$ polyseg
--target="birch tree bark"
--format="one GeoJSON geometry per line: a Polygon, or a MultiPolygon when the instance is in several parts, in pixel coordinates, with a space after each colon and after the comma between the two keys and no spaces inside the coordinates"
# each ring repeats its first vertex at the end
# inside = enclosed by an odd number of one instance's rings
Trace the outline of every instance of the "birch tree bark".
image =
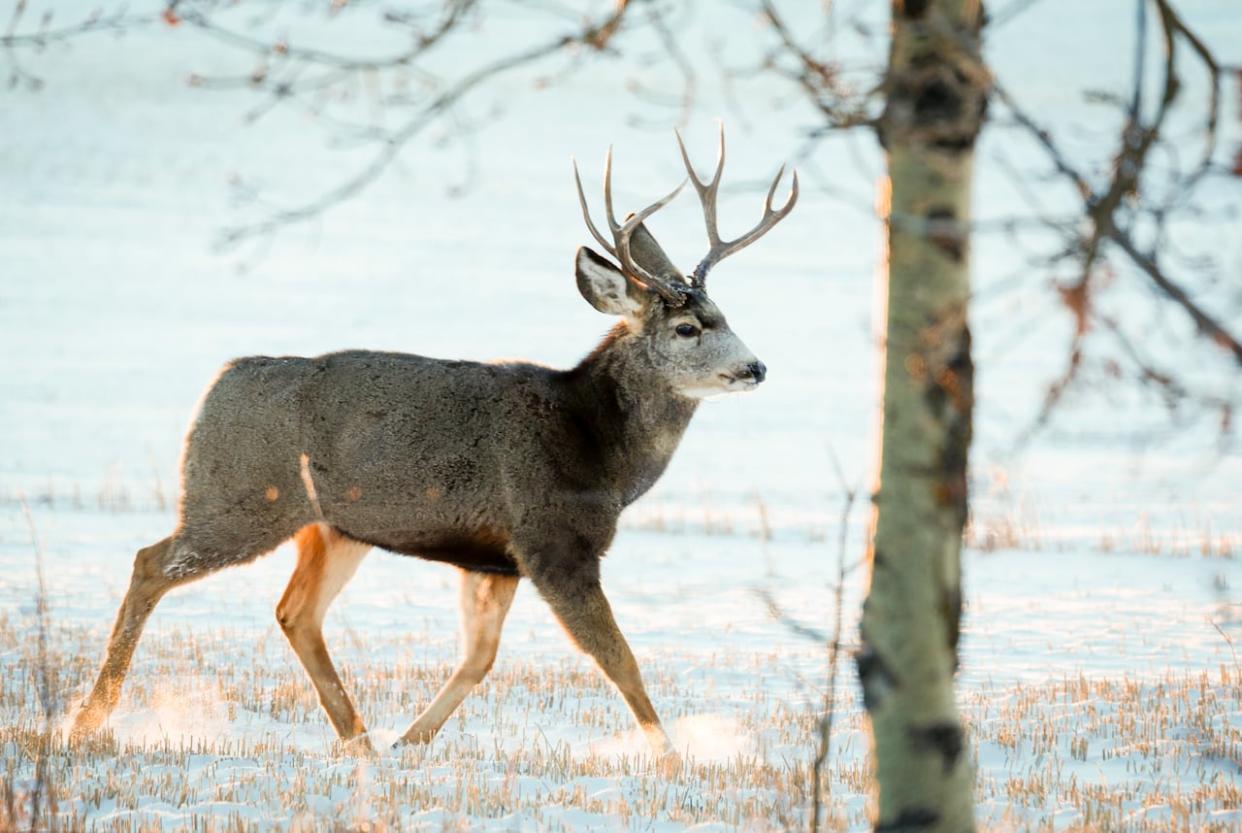
{"type": "Polygon", "coordinates": [[[960,547],[967,510],[967,458],[971,437],[973,369],[968,322],[970,193],[974,143],[984,116],[989,79],[980,59],[981,0],[892,0],[892,37],[885,109],[878,128],[887,156],[887,301],[879,481],[873,496],[869,591],[863,610],[858,670],[872,726],[879,796],[877,831],[972,831],[974,771],[954,696],[961,603],[960,547]]]}

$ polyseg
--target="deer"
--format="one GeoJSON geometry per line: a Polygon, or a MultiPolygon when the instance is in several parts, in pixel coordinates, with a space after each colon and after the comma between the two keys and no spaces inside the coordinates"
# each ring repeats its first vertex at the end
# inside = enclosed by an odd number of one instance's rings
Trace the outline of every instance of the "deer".
{"type": "Polygon", "coordinates": [[[503,625],[521,578],[528,578],[576,647],[589,656],[622,696],[658,761],[675,769],[681,761],[645,690],[638,664],[615,619],[601,585],[601,560],[612,542],[622,510],[648,491],[665,470],[702,398],[757,388],[767,370],[734,332],[707,293],[708,272],[720,261],[755,242],[789,214],[799,197],[796,170],[784,205],[772,206],[784,165],[770,184],[759,224],[729,241],[717,232],[716,200],[726,157],[722,126],[712,179],[698,177],[679,133],[675,135],[687,176],[672,192],[618,222],[612,200],[612,148],[604,158],[603,195],[610,240],[593,223],[576,161],[572,171],[587,230],[610,257],[581,246],[575,257],[576,288],[592,308],[620,319],[581,363],[564,371],[522,361],[487,363],[429,358],[412,354],[349,350],[312,358],[254,356],[228,362],[205,392],[183,442],[178,520],[171,535],[138,551],[96,681],[74,716],[70,737],[80,738],[102,727],[116,705],[145,623],[164,594],[224,568],[250,562],[293,539],[297,561],[275,614],[344,749],[373,753],[366,727],[332,663],[321,629],[326,612],[372,548],[454,565],[460,573],[460,660],[450,677],[397,743],[428,743],[494,664],[503,625]],[[688,180],[698,193],[710,249],[688,276],[676,269],[644,223],[678,195],[688,180]]]}

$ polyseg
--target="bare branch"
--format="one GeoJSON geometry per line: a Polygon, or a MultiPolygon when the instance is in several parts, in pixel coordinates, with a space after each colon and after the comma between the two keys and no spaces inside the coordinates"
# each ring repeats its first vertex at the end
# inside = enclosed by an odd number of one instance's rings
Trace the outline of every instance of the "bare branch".
{"type": "MultiPolygon", "coordinates": [[[[38,49],[72,40],[84,35],[102,33],[117,33],[147,26],[162,21],[160,14],[129,14],[123,8],[109,15],[97,10],[78,23],[54,29],[42,25],[36,32],[16,32],[17,24],[21,17],[21,11],[16,10],[5,33],[0,36],[0,47],[7,50],[25,47],[38,49]]],[[[23,10],[24,4],[18,4],[18,9],[23,10]]],[[[45,24],[50,18],[44,17],[45,24]]]]}
{"type": "Polygon", "coordinates": [[[345,56],[319,49],[302,48],[281,40],[270,42],[248,36],[219,25],[202,12],[194,11],[185,13],[182,20],[223,43],[265,56],[329,67],[347,71],[378,70],[409,66],[422,57],[454,30],[466,15],[476,4],[478,0],[456,0],[447,4],[447,8],[440,20],[429,33],[417,35],[408,49],[392,55],[380,57],[363,57],[345,56]]]}
{"type": "MultiPolygon", "coordinates": [[[[1209,102],[1205,119],[1205,146],[1200,167],[1204,172],[1209,167],[1215,151],[1219,114],[1220,91],[1222,79],[1222,68],[1206,45],[1193,31],[1188,28],[1167,0],[1156,0],[1164,24],[1167,30],[1180,35],[1197,55],[1209,74],[1210,85],[1209,102]]],[[[1195,174],[1196,179],[1203,174],[1195,174]]],[[[1171,54],[1167,60],[1172,61],[1171,54]]]]}
{"type": "Polygon", "coordinates": [[[679,110],[678,122],[681,126],[688,123],[695,99],[698,82],[697,75],[692,64],[679,44],[677,39],[660,12],[653,5],[648,8],[648,18],[661,44],[668,54],[670,59],[683,79],[681,95],[679,97],[679,110]]]}
{"type": "MultiPolygon", "coordinates": [[[[620,28],[628,4],[627,0],[620,0],[612,13],[601,21],[589,22],[578,31],[559,35],[538,45],[503,57],[465,75],[436,95],[395,131],[380,137],[381,147],[368,163],[352,177],[314,199],[299,206],[278,210],[259,222],[236,226],[223,230],[218,239],[219,245],[227,247],[258,236],[271,234],[286,226],[315,218],[330,208],[361,193],[385,172],[405,146],[476,89],[495,78],[538,62],[576,46],[585,46],[598,51],[605,50],[620,28]]],[[[437,29],[412,52],[382,59],[386,66],[405,66],[437,43],[460,22],[461,16],[473,0],[462,0],[445,18],[437,29]]],[[[370,66],[337,56],[335,65],[344,70],[352,71],[370,66]]],[[[322,54],[312,50],[301,54],[305,60],[315,62],[322,54]]],[[[257,43],[243,37],[241,42],[251,49],[257,43]]]]}
{"type": "Polygon", "coordinates": [[[108,15],[98,8],[79,23],[52,29],[53,11],[45,12],[39,22],[36,30],[31,32],[17,32],[27,9],[26,0],[17,0],[4,33],[0,35],[0,47],[9,66],[9,87],[13,88],[23,83],[31,90],[42,89],[43,80],[25,68],[18,56],[21,49],[40,51],[51,45],[67,42],[84,35],[107,32],[119,34],[157,22],[160,18],[156,14],[132,15],[122,8],[108,15]]]}
{"type": "Polygon", "coordinates": [[[877,120],[867,112],[866,103],[870,95],[856,96],[841,83],[839,67],[818,60],[799,43],[771,0],[763,0],[762,11],[778,38],[785,53],[794,57],[799,69],[790,73],[781,73],[802,87],[815,107],[825,116],[828,128],[835,130],[864,126],[876,126],[877,120]]]}
{"type": "MultiPolygon", "coordinates": [[[[1038,125],[1000,84],[994,86],[995,95],[1006,107],[1017,124],[1034,138],[1060,176],[1072,185],[1082,200],[1086,230],[1075,235],[1075,248],[1082,268],[1077,283],[1060,287],[1063,300],[1078,320],[1065,371],[1051,386],[1034,427],[1043,425],[1082,365],[1083,338],[1091,312],[1092,285],[1104,243],[1111,243],[1170,300],[1183,309],[1203,336],[1232,355],[1236,363],[1242,366],[1242,342],[1224,323],[1197,303],[1183,286],[1162,269],[1154,252],[1145,252],[1134,240],[1132,226],[1122,211],[1130,198],[1140,200],[1149,156],[1161,140],[1170,113],[1182,87],[1177,65],[1177,42],[1185,41],[1209,72],[1210,90],[1204,123],[1205,137],[1204,155],[1193,173],[1175,180],[1168,200],[1148,213],[1156,225],[1156,238],[1160,240],[1170,211],[1209,171],[1215,146],[1219,104],[1220,67],[1202,41],[1186,26],[1167,0],[1154,0],[1160,19],[1164,48],[1163,81],[1158,105],[1150,120],[1145,122],[1141,104],[1144,49],[1140,42],[1133,95],[1108,184],[1099,191],[1066,157],[1047,130],[1038,125]]],[[[1146,16],[1140,11],[1139,28],[1140,40],[1146,16]]]]}
{"type": "Polygon", "coordinates": [[[1201,332],[1216,344],[1231,353],[1236,363],[1242,366],[1242,342],[1218,320],[1207,312],[1191,298],[1185,290],[1160,269],[1153,254],[1143,254],[1127,234],[1111,224],[1106,231],[1108,238],[1120,248],[1151,280],[1167,297],[1174,301],[1186,311],[1201,332]]]}

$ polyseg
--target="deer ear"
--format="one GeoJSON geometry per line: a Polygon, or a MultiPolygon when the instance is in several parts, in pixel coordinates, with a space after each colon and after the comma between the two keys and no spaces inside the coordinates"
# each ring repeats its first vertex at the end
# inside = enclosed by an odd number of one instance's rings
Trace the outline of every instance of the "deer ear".
{"type": "Polygon", "coordinates": [[[589,248],[581,246],[577,252],[575,264],[577,285],[582,296],[597,310],[607,314],[635,317],[643,310],[644,299],[634,296],[637,294],[623,273],[609,261],[589,248]]]}

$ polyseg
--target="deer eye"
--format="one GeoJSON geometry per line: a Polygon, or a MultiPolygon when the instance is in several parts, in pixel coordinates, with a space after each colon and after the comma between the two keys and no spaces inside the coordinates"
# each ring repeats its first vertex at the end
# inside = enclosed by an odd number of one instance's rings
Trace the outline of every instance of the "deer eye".
{"type": "Polygon", "coordinates": [[[676,326],[675,331],[678,336],[689,338],[699,335],[700,329],[691,324],[687,323],[681,323],[676,326]]]}

